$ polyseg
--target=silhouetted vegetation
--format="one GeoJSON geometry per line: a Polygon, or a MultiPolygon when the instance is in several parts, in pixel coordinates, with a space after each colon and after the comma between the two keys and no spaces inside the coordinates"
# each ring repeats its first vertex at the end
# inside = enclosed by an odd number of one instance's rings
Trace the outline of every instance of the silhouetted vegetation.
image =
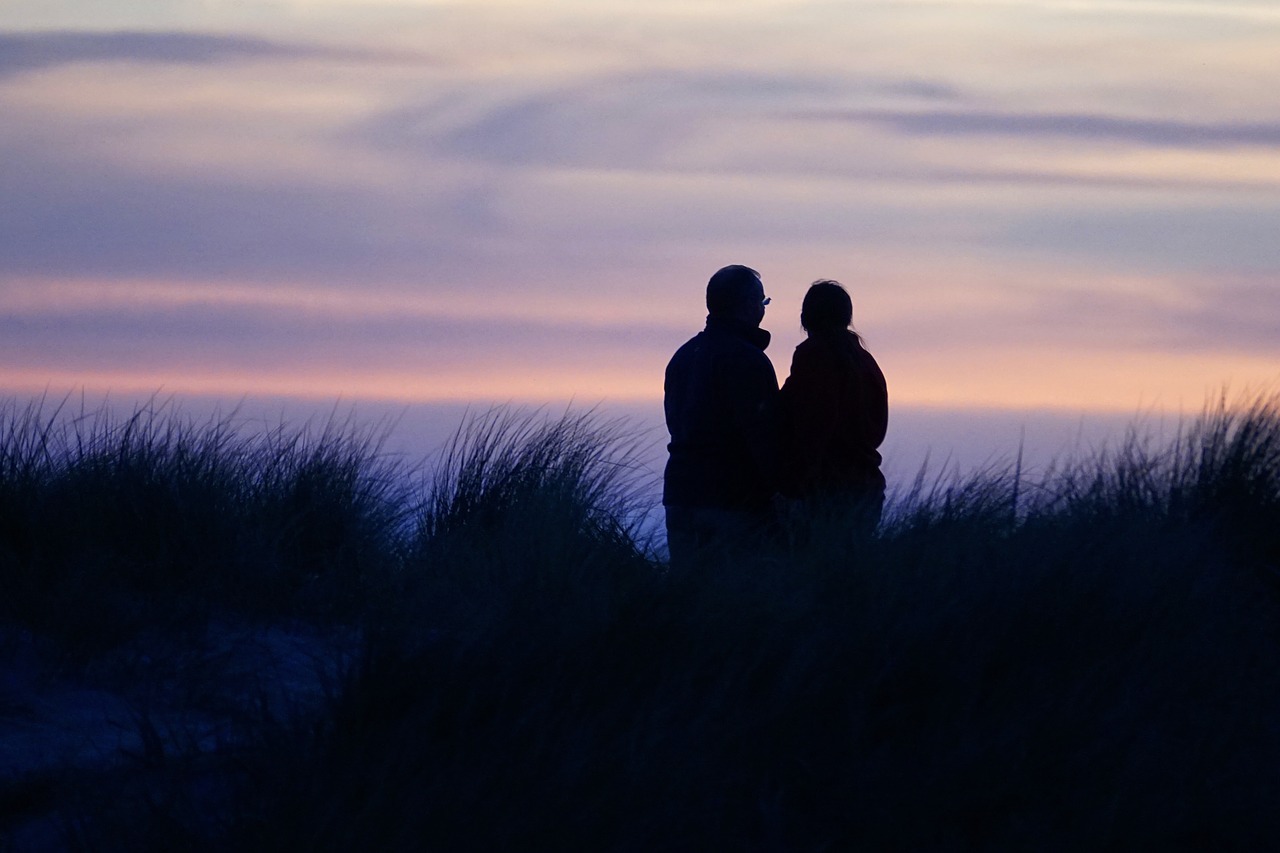
{"type": "Polygon", "coordinates": [[[192,629],[216,612],[230,610],[271,617],[357,615],[368,580],[396,569],[408,495],[403,473],[379,454],[377,436],[334,420],[317,429],[276,427],[238,435],[233,416],[200,425],[162,404],[148,405],[119,420],[106,411],[73,413],[41,402],[22,408],[11,403],[0,408],[0,575],[7,593],[0,602],[0,615],[54,640],[67,652],[90,654],[131,638],[142,628],[192,629]]]}
{"type": "Polygon", "coordinates": [[[4,619],[86,659],[148,627],[232,612],[251,619],[301,619],[323,630],[354,630],[358,650],[323,703],[286,712],[262,704],[219,744],[113,771],[113,785],[42,780],[0,791],[0,805],[61,815],[67,840],[86,849],[439,850],[1267,849],[1280,829],[1280,667],[1280,398],[1212,407],[1163,447],[1132,433],[1123,444],[1030,481],[1014,466],[916,484],[892,497],[879,534],[850,544],[834,518],[797,544],[763,539],[745,555],[675,576],[639,537],[646,507],[626,429],[589,415],[547,420],[498,412],[472,419],[424,476],[380,455],[375,439],[349,425],[239,437],[228,421],[193,427],[170,412],[147,410],[120,422],[8,408],[0,457],[0,571],[4,619]]]}

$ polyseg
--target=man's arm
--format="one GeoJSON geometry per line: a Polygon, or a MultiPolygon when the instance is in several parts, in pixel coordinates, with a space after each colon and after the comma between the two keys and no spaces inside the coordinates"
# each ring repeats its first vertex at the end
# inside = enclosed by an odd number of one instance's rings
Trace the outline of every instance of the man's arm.
{"type": "Polygon", "coordinates": [[[766,483],[769,491],[776,491],[779,480],[780,435],[778,398],[779,390],[775,371],[768,357],[761,351],[758,356],[736,366],[730,401],[735,430],[744,438],[750,458],[762,482],[766,483]]]}

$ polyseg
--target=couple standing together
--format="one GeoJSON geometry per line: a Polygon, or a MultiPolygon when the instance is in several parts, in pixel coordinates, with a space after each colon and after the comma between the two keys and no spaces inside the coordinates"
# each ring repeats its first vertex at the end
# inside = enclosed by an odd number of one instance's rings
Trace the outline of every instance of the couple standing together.
{"type": "Polygon", "coordinates": [[[801,522],[818,514],[839,519],[847,533],[869,533],[879,521],[885,489],[878,450],[887,430],[887,387],[879,366],[852,329],[852,301],[836,281],[814,281],[805,296],[800,320],[808,338],[795,348],[790,375],[780,389],[766,350],[771,334],[760,327],[768,303],[759,273],[748,266],[730,265],[714,273],[706,289],[707,328],[679,348],[666,367],[664,390],[665,419],[671,438],[662,494],[672,565],[688,564],[727,548],[747,546],[779,528],[778,507],[788,506],[801,522]]]}

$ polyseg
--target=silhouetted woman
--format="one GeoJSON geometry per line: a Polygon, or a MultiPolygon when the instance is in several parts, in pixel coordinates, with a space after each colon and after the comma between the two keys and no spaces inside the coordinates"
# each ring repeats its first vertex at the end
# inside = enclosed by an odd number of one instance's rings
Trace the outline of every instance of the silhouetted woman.
{"type": "Polygon", "coordinates": [[[795,348],[790,374],[781,390],[782,413],[785,425],[783,490],[789,497],[803,499],[806,511],[837,515],[855,531],[869,534],[879,522],[886,490],[878,448],[886,436],[888,412],[887,387],[883,373],[872,355],[864,348],[860,337],[852,328],[852,302],[846,290],[835,280],[818,280],[811,285],[802,303],[801,323],[808,338],[795,348]]]}

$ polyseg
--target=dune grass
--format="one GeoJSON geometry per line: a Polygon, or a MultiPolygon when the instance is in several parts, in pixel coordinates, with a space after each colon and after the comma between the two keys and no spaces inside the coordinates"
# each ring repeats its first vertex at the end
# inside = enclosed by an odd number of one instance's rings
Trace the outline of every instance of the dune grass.
{"type": "Polygon", "coordinates": [[[232,611],[271,618],[356,616],[367,576],[392,571],[398,558],[408,492],[402,473],[379,453],[378,435],[335,420],[322,425],[239,432],[234,414],[205,423],[194,422],[165,402],[154,402],[119,418],[107,410],[72,412],[67,405],[42,401],[22,407],[10,402],[0,408],[0,579],[8,593],[0,603],[0,614],[76,653],[92,656],[146,628],[199,626],[212,612],[232,611]]]}
{"type": "MultiPolygon", "coordinates": [[[[82,571],[129,595],[181,597],[192,588],[234,607],[255,589],[257,610],[342,615],[366,628],[361,658],[321,712],[246,721],[246,735],[223,755],[224,793],[211,803],[187,782],[152,821],[77,817],[78,833],[103,849],[440,850],[1263,849],[1280,831],[1280,667],[1280,398],[1264,397],[1235,407],[1219,400],[1163,447],[1131,434],[1125,443],[1027,482],[1017,466],[916,485],[892,499],[880,531],[855,545],[810,536],[799,549],[782,540],[736,559],[673,575],[638,537],[645,508],[626,428],[584,414],[549,420],[496,411],[470,420],[423,482],[404,476],[350,431],[240,439],[223,425],[179,429],[153,413],[134,425],[98,421],[77,444],[36,413],[10,410],[3,501],[27,513],[5,531],[5,578],[22,577],[28,600],[64,601],[40,580],[82,571]],[[56,548],[51,509],[73,502],[90,516],[56,548]],[[170,518],[170,539],[136,520],[142,516],[170,518]]],[[[56,634],[57,619],[30,623],[56,634]]]]}

